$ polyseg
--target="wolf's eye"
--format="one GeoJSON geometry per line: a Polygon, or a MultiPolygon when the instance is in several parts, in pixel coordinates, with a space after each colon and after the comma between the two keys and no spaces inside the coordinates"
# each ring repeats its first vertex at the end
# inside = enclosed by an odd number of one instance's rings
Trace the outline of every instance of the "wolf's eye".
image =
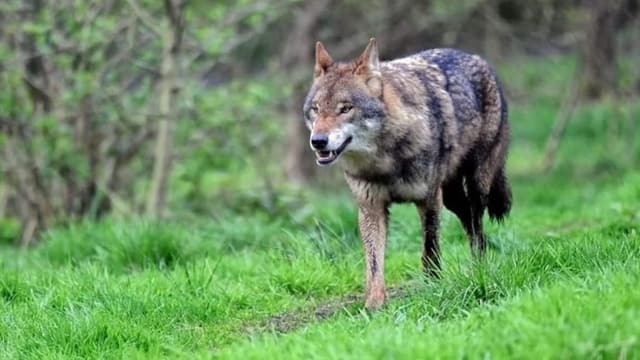
{"type": "Polygon", "coordinates": [[[317,111],[319,110],[317,105],[315,105],[311,107],[311,110],[314,114],[319,112],[317,111]]]}
{"type": "Polygon", "coordinates": [[[349,105],[342,106],[339,110],[340,113],[343,114],[349,113],[352,109],[353,107],[349,105]]]}

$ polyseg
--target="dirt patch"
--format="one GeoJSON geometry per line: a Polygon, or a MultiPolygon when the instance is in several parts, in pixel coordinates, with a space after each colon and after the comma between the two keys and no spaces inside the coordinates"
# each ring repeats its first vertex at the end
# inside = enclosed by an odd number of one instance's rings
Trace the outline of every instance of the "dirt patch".
{"type": "MultiPolygon", "coordinates": [[[[302,309],[291,311],[281,313],[268,318],[256,326],[250,326],[246,328],[246,332],[251,335],[255,335],[266,332],[286,333],[291,332],[303,327],[308,324],[327,320],[342,311],[353,307],[358,303],[362,303],[364,298],[364,294],[351,294],[339,298],[322,303],[311,309],[302,309]]],[[[406,297],[415,287],[413,282],[391,287],[387,289],[388,300],[391,300],[406,297]]]]}
{"type": "Polygon", "coordinates": [[[318,305],[315,309],[304,309],[286,312],[281,313],[266,319],[259,327],[264,331],[273,331],[279,333],[285,333],[290,332],[302,327],[307,324],[313,322],[326,320],[338,312],[351,306],[358,302],[362,296],[353,294],[318,305]]]}

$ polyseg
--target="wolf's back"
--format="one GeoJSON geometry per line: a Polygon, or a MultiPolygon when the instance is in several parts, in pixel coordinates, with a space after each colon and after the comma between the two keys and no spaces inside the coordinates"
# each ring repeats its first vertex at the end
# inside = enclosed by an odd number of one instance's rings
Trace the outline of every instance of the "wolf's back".
{"type": "Polygon", "coordinates": [[[500,82],[494,69],[483,59],[476,55],[472,55],[456,49],[432,49],[423,51],[418,55],[439,68],[445,77],[447,82],[446,89],[451,96],[458,120],[463,121],[475,112],[485,113],[492,110],[498,110],[502,121],[506,121],[507,111],[507,105],[500,82]],[[494,98],[492,94],[497,94],[499,98],[494,98]]]}

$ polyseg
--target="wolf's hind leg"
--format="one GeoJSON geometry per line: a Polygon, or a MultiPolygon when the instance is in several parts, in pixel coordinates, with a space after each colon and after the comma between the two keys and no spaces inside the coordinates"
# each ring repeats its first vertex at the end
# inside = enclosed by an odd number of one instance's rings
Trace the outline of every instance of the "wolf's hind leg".
{"type": "Polygon", "coordinates": [[[470,238],[471,242],[471,249],[474,254],[478,256],[484,255],[486,248],[486,239],[483,228],[483,217],[487,202],[488,190],[486,193],[484,190],[473,178],[467,178],[466,184],[467,195],[469,199],[471,214],[471,224],[473,232],[473,236],[470,238]]]}
{"type": "Polygon", "coordinates": [[[477,160],[477,166],[470,173],[466,174],[466,184],[467,195],[470,199],[472,215],[473,225],[476,232],[475,242],[471,246],[481,254],[485,253],[486,243],[485,236],[482,230],[482,221],[485,210],[489,205],[489,215],[495,218],[499,219],[505,216],[510,209],[511,203],[511,191],[504,173],[504,166],[508,142],[508,125],[502,124],[491,149],[485,156],[477,160]]]}
{"type": "Polygon", "coordinates": [[[426,275],[435,277],[439,277],[441,266],[439,242],[439,233],[440,211],[442,204],[442,191],[440,188],[436,195],[424,201],[416,203],[421,220],[423,232],[423,239],[424,241],[422,258],[423,267],[426,275]]]}
{"type": "Polygon", "coordinates": [[[482,218],[486,204],[486,195],[482,195],[482,193],[476,182],[468,177],[460,175],[448,180],[443,186],[443,204],[458,217],[462,224],[469,239],[471,248],[473,252],[479,255],[483,254],[486,247],[482,223],[482,218]]]}
{"type": "Polygon", "coordinates": [[[444,205],[458,217],[464,228],[470,242],[470,245],[473,251],[481,243],[477,239],[483,237],[482,233],[481,218],[479,226],[475,216],[478,212],[474,210],[471,199],[468,195],[466,190],[463,176],[457,176],[449,180],[443,185],[443,199],[444,205]]]}

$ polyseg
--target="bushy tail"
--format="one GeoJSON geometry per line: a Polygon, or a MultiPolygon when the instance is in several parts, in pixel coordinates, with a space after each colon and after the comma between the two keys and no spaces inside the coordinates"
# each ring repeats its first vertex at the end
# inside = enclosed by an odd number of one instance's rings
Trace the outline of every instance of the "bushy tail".
{"type": "Polygon", "coordinates": [[[497,172],[494,178],[488,197],[488,211],[490,218],[494,221],[501,222],[509,214],[512,204],[512,192],[504,171],[504,167],[497,171],[497,172]]]}

